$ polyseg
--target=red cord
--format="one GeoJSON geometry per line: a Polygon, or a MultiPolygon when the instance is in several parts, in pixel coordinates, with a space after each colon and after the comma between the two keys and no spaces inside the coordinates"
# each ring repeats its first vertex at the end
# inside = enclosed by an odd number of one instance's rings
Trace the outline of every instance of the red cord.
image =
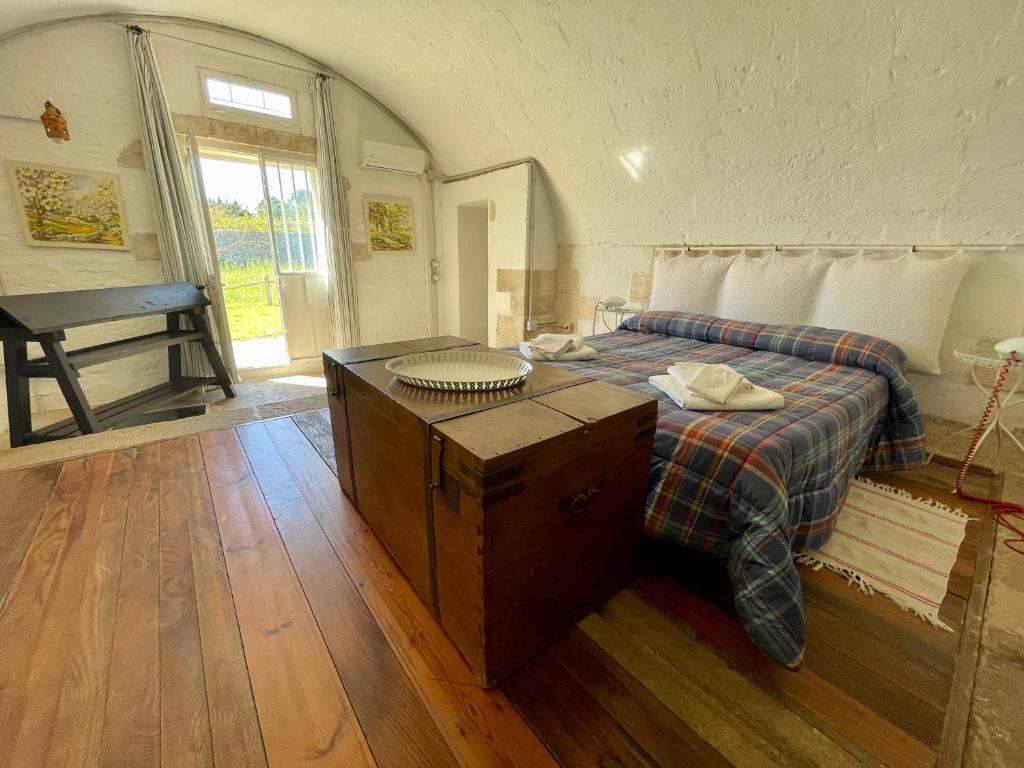
{"type": "Polygon", "coordinates": [[[1016,525],[1018,518],[1024,519],[1024,505],[974,495],[964,490],[962,485],[993,411],[998,403],[998,396],[1005,383],[1011,369],[1020,359],[1016,351],[1011,351],[1010,355],[997,375],[992,391],[966,454],[957,474],[955,492],[964,499],[985,503],[993,510],[996,523],[1008,529],[1016,537],[1008,539],[1004,542],[1010,549],[1020,554],[1024,554],[1024,531],[1016,525]]]}

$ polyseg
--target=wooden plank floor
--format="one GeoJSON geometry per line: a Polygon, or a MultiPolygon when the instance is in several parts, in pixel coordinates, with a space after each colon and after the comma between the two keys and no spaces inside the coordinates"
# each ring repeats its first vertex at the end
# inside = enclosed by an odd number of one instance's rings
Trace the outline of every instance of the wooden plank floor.
{"type": "MultiPolygon", "coordinates": [[[[939,632],[880,596],[867,598],[830,573],[803,570],[809,639],[804,670],[793,674],[771,664],[753,647],[729,608],[726,586],[719,568],[651,543],[637,581],[491,692],[478,688],[457,652],[337,486],[327,412],[317,412],[0,474],[0,748],[4,766],[439,766],[501,766],[955,765],[962,746],[993,535],[987,517],[970,526],[941,615],[956,631],[939,632]]],[[[951,469],[933,466],[878,479],[945,500],[951,469]]]]}

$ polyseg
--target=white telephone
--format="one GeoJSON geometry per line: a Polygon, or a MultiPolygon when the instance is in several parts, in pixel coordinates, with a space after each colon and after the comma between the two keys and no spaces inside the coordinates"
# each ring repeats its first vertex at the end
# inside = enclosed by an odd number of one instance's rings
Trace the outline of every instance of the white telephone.
{"type": "Polygon", "coordinates": [[[626,299],[620,296],[614,295],[606,295],[599,300],[600,305],[607,309],[612,309],[622,307],[626,305],[626,299]]]}
{"type": "Polygon", "coordinates": [[[1001,360],[1008,360],[1013,352],[1017,352],[1018,358],[1024,359],[1024,337],[1016,337],[1007,339],[996,344],[994,348],[997,355],[1001,360]]]}

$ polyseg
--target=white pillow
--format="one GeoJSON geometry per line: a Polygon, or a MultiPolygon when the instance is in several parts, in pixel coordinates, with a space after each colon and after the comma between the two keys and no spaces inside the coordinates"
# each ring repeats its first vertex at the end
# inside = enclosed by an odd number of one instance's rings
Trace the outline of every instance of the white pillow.
{"type": "Polygon", "coordinates": [[[743,254],[733,261],[725,276],[715,314],[727,319],[770,324],[812,324],[817,297],[831,261],[815,255],[787,256],[775,253],[759,257],[743,254]]]}
{"type": "Polygon", "coordinates": [[[677,256],[660,255],[655,260],[652,279],[652,290],[649,305],[650,311],[675,311],[708,314],[715,314],[721,283],[725,274],[735,257],[711,255],[693,256],[684,253],[677,256]]]}
{"type": "Polygon", "coordinates": [[[815,310],[813,324],[830,328],[861,332],[885,339],[899,346],[908,358],[910,370],[920,373],[940,375],[939,351],[958,287],[970,263],[970,259],[962,255],[940,258],[924,258],[912,252],[893,259],[871,259],[862,255],[834,259],[826,274],[815,310]]]}

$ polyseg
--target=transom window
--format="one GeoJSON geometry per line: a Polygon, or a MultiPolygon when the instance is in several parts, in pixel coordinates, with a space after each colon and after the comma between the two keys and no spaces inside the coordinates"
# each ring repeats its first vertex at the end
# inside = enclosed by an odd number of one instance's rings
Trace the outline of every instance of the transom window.
{"type": "Polygon", "coordinates": [[[240,77],[205,71],[200,71],[204,97],[208,105],[214,108],[247,112],[289,122],[294,119],[294,105],[293,94],[285,89],[253,81],[240,77]]]}

